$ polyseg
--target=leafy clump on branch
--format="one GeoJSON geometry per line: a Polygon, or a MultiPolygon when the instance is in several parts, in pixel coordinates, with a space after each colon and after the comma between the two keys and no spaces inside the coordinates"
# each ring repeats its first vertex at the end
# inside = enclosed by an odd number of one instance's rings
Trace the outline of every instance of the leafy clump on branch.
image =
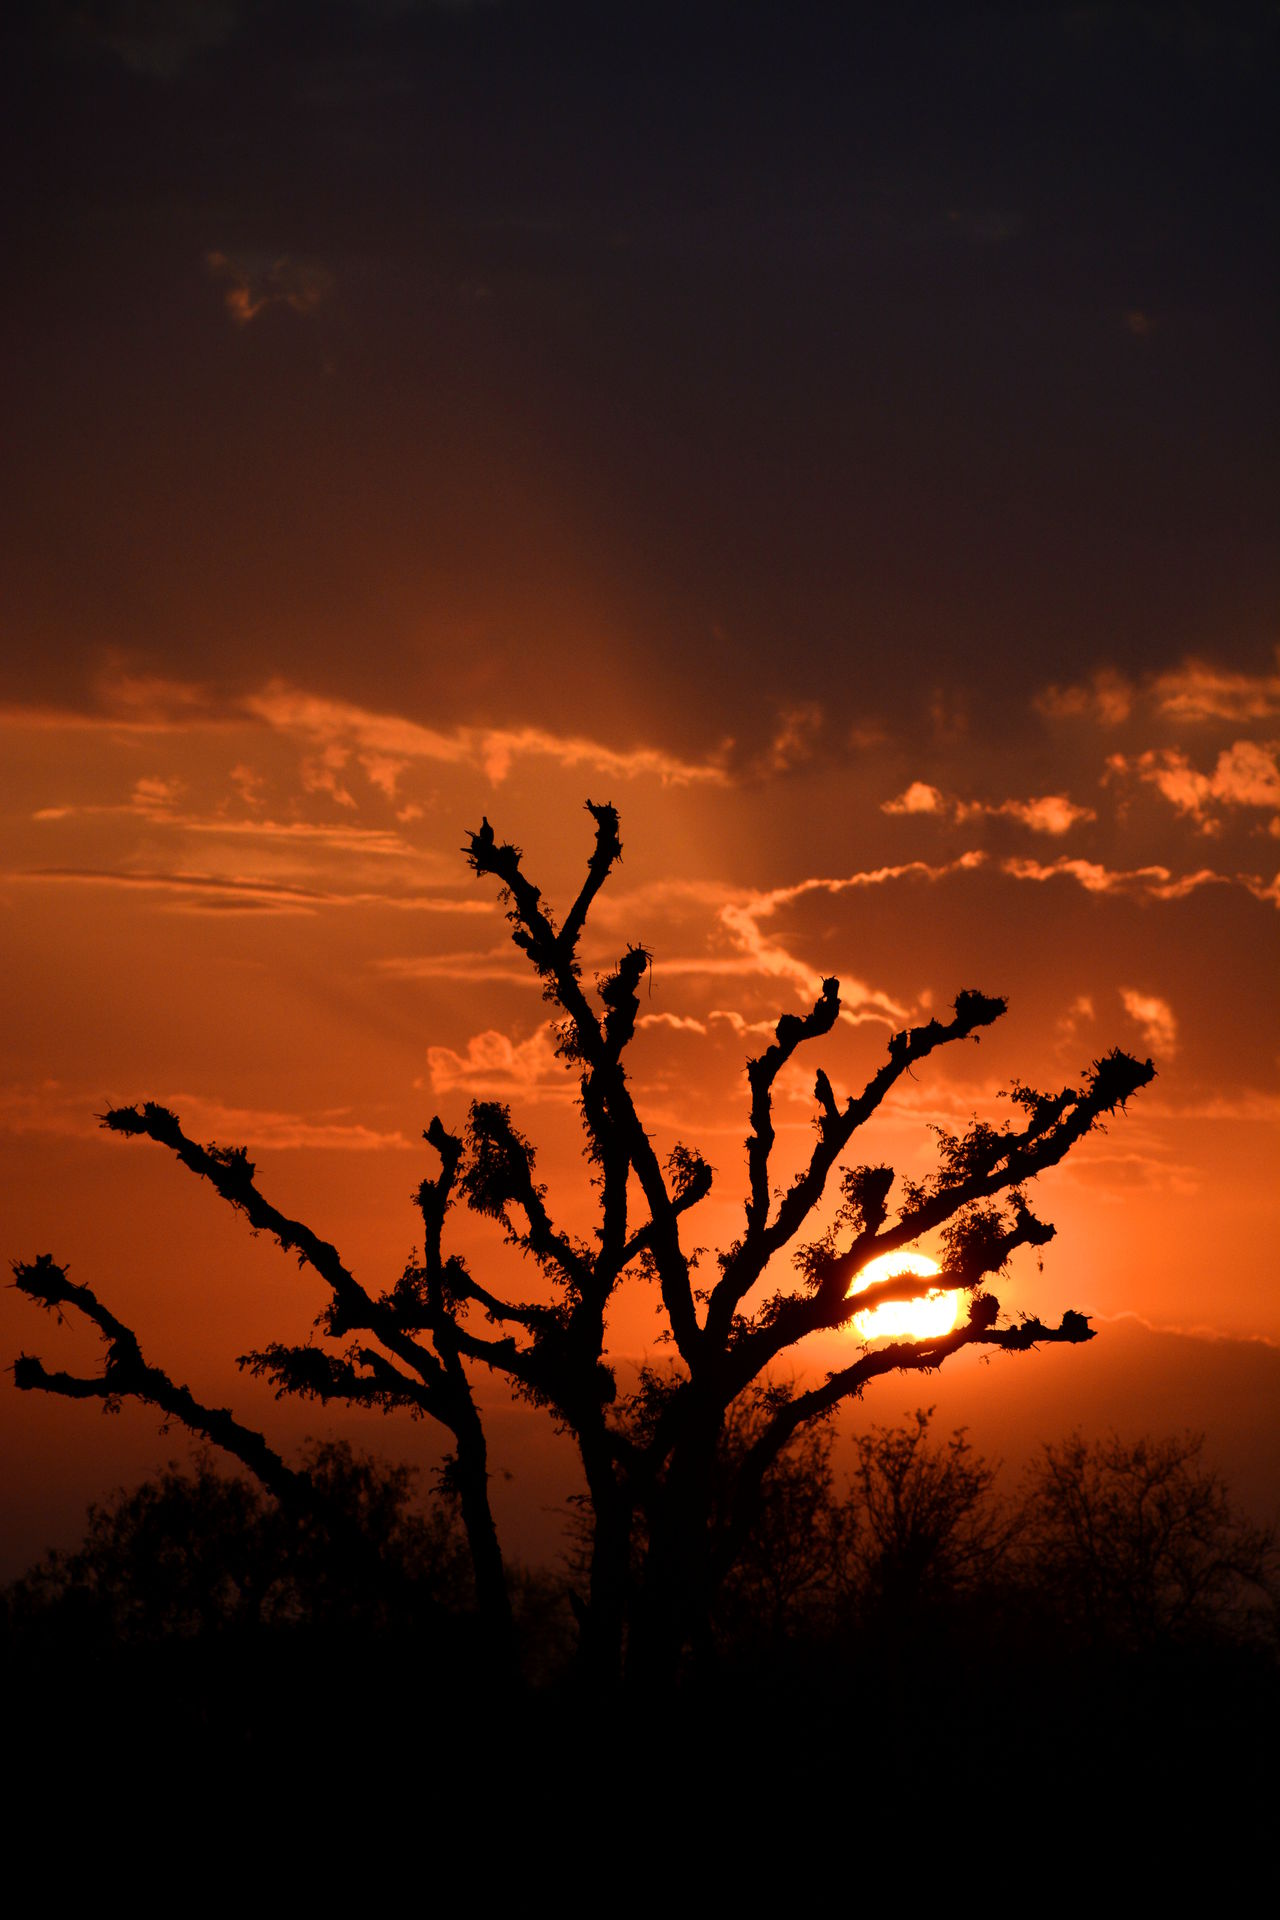
{"type": "MultiPolygon", "coordinates": [[[[475,1101],[460,1136],[433,1117],[424,1135],[439,1163],[417,1188],[423,1251],[383,1293],[368,1292],[330,1243],[265,1199],[246,1151],[193,1142],[174,1113],[152,1102],[103,1115],[110,1132],[153,1139],[322,1279],[329,1291],[318,1343],[274,1344],[240,1361],[285,1393],[431,1417],[451,1435],[450,1477],[470,1550],[478,1615],[499,1661],[514,1661],[510,1584],[489,1501],[487,1443],[473,1376],[486,1368],[545,1409],[575,1440],[589,1493],[590,1535],[578,1608],[583,1669],[592,1686],[670,1681],[686,1649],[708,1645],[711,1619],[793,1442],[882,1373],[933,1370],[967,1345],[1019,1351],[1043,1341],[1087,1341],[1093,1332],[1082,1314],[1005,1324],[989,1283],[1019,1246],[1044,1247],[1054,1230],[1031,1211],[1025,1189],[1154,1076],[1154,1067],[1116,1051],[1095,1063],[1082,1085],[1049,1095],[1014,1087],[1020,1122],[940,1134],[939,1168],[928,1182],[898,1182],[888,1166],[839,1167],[852,1141],[902,1076],[944,1045],[975,1038],[1005,1012],[1005,1001],[968,990],[957,995],[951,1016],[893,1034],[883,1063],[861,1092],[840,1103],[821,1068],[814,1080],[816,1137],[806,1164],[779,1195],[771,1183],[774,1086],[801,1047],[830,1033],[840,1012],[839,982],[829,978],[809,1012],[781,1015],[773,1041],[747,1068],[750,1103],[744,1233],[718,1256],[718,1277],[708,1291],[694,1285],[696,1255],[684,1244],[684,1219],[712,1188],[712,1168],[683,1144],[662,1160],[640,1115],[624,1064],[651,955],[638,943],[588,992],[578,950],[592,903],[622,854],[615,809],[588,802],[596,833],[585,879],[563,922],[557,925],[515,846],[498,841],[486,819],[465,850],[475,875],[498,883],[513,933],[557,1012],[557,1050],[576,1079],[598,1218],[589,1242],[557,1226],[529,1144],[502,1103],[475,1101]],[[940,1336],[865,1348],[819,1385],[760,1393],[772,1367],[799,1342],[883,1303],[917,1299],[936,1286],[964,1291],[970,1302],[965,1320],[940,1336]],[[609,1316],[620,1287],[646,1274],[657,1283],[674,1366],[623,1396],[605,1354],[609,1316]],[[458,1199],[493,1221],[536,1269],[543,1297],[526,1301],[499,1296],[443,1245],[448,1213],[458,1199]],[[940,1233],[945,1259],[940,1275],[893,1274],[851,1295],[851,1284],[871,1260],[903,1252],[927,1234],[940,1233]],[[797,1244],[836,1175],[842,1195],[834,1227],[812,1244],[797,1244]],[[753,1309],[750,1296],[778,1259],[790,1253],[798,1280],[753,1309]],[[756,1408],[748,1435],[736,1420],[746,1400],[756,1408]]],[[[116,1404],[127,1395],[152,1404],[245,1464],[284,1508],[314,1522],[326,1490],[224,1409],[208,1408],[143,1356],[138,1337],[48,1255],[14,1266],[18,1286],[43,1307],[84,1315],[108,1344],[101,1374],[75,1377],[23,1355],[14,1369],[17,1386],[116,1404]]]]}

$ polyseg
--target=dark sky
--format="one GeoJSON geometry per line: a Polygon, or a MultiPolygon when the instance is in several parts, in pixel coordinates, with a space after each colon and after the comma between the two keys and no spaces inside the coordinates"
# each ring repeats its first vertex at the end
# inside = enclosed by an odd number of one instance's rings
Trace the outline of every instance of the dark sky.
{"type": "Polygon", "coordinates": [[[686,751],[768,732],[786,701],[817,701],[851,721],[948,695],[979,730],[1002,727],[1034,688],[1106,666],[1136,676],[1193,655],[1248,671],[1270,657],[1277,602],[1274,97],[1279,14],[1269,7],[951,8],[620,4],[116,4],[17,9],[4,87],[7,692],[89,704],[104,659],[238,689],[272,671],[336,693],[456,718],[553,719],[570,662],[584,716],[598,723],[619,683],[649,691],[648,729],[686,751]]]}

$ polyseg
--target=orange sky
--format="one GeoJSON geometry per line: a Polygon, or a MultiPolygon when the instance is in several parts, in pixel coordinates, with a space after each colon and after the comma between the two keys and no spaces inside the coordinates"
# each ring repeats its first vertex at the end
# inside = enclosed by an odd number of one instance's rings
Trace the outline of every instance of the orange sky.
{"type": "MultiPolygon", "coordinates": [[[[10,846],[2,893],[14,1004],[1,1098],[10,1254],[52,1252],[138,1326],[148,1350],[218,1404],[227,1399],[278,1426],[281,1415],[234,1376],[233,1356],[268,1338],[301,1334],[321,1302],[314,1286],[157,1150],[101,1133],[93,1117],[108,1106],[152,1097],[176,1108],[195,1136],[249,1146],[266,1193],[334,1239],[365,1282],[389,1285],[415,1240],[411,1190],[429,1161],[419,1133],[434,1111],[459,1128],[471,1096],[509,1100],[564,1220],[586,1224],[572,1081],[552,1051],[545,1007],[490,892],[470,877],[459,848],[484,813],[519,842],[552,903],[570,898],[590,843],[583,796],[610,796],[623,814],[624,859],[590,921],[583,957],[602,971],[633,940],[653,953],[631,1073],[658,1143],[696,1142],[717,1170],[694,1237],[714,1248],[736,1237],[743,1191],[744,1067],[780,1012],[802,1010],[827,971],[841,978],[847,1018],[779,1087],[781,1164],[797,1164],[811,1135],[813,1064],[824,1063],[839,1094],[863,1084],[896,1026],[925,1017],[965,985],[1008,994],[1010,1013],[979,1045],[943,1051],[890,1098],[859,1152],[919,1177],[930,1164],[930,1127],[1003,1116],[1000,1093],[1013,1076],[1056,1088],[1114,1043],[1155,1058],[1160,1075],[1121,1118],[1041,1181],[1042,1208],[1060,1229],[1041,1272],[1020,1255],[1003,1297],[1048,1319],[1069,1307],[1195,1333],[1280,1340],[1280,1299],[1274,1284],[1276,821],[1280,804],[1264,738],[1280,698],[1280,675],[1233,681],[1189,665],[1146,685],[1046,692],[1027,715],[1048,779],[1012,788],[949,740],[863,739],[838,766],[783,740],[774,763],[730,773],[719,758],[687,763],[618,722],[609,740],[427,726],[274,685],[233,705],[196,686],[104,678],[94,714],[12,706],[4,715],[4,802],[10,846]]],[[[116,1470],[100,1415],[5,1397],[6,1458],[35,1474],[51,1428],[85,1451],[84,1485],[116,1470]]],[[[12,1291],[1,1309],[5,1349],[89,1361],[93,1343],[49,1327],[12,1291]]],[[[638,1282],[618,1300],[611,1343],[623,1360],[654,1352],[656,1299],[638,1282]]],[[[479,1271],[511,1257],[480,1223],[456,1220],[479,1271]]]]}
{"type": "MultiPolygon", "coordinates": [[[[946,1049],[892,1095],[858,1152],[922,1176],[936,1126],[1000,1117],[1011,1078],[1056,1089],[1114,1044],[1156,1061],[1158,1080],[1039,1187],[1058,1240],[1011,1273],[1006,1302],[1055,1320],[1065,1307],[1209,1340],[1280,1343],[1275,1241],[1280,1102],[1280,691],[1274,529],[1274,294],[1256,261],[1262,71],[1212,30],[1159,37],[1123,8],[1003,30],[989,18],[865,43],[800,6],[775,38],[744,28],[730,66],[698,7],[626,19],[664,73],[658,91],[583,10],[558,0],[534,21],[510,7],[350,10],[341,47],[302,10],[186,7],[170,33],[124,9],[49,8],[10,63],[15,292],[0,322],[17,383],[7,423],[0,703],[0,908],[7,1006],[0,1085],[5,1255],[52,1253],[138,1327],[146,1351],[206,1397],[295,1437],[322,1423],[242,1382],[233,1357],[266,1339],[303,1337],[320,1295],[158,1150],[98,1130],[106,1106],[156,1098],[200,1138],[248,1146],[268,1197],[320,1229],[376,1291],[410,1253],[430,1115],[460,1128],[471,1096],[509,1100],[564,1222],[582,1221],[583,1168],[572,1100],[537,989],[460,847],[485,814],[561,906],[576,890],[590,842],[586,797],[618,805],[625,856],[589,921],[583,958],[603,970],[633,941],[653,953],[630,1073],[658,1144],[688,1139],[717,1170],[695,1237],[712,1249],[737,1236],[744,1188],[745,1059],[834,972],[846,1019],[778,1085],[779,1176],[811,1139],[813,1066],[847,1093],[875,1070],[890,1034],[972,987],[1009,996],[1009,1015],[977,1045],[946,1049]]],[[[10,1560],[74,1529],[77,1503],[172,1451],[147,1419],[0,1393],[10,1560]]],[[[527,1413],[501,1404],[497,1451],[541,1513],[570,1490],[572,1467],[527,1413]]],[[[93,1344],[0,1294],[0,1351],[87,1364],[93,1344]]],[[[1099,1415],[1100,1342],[1052,1356],[1054,1428],[1099,1415]]],[[[617,1302],[611,1349],[625,1365],[653,1351],[656,1300],[638,1283],[617,1302]]],[[[1237,1418],[1238,1375],[1215,1362],[1194,1410],[1171,1384],[1167,1423],[1237,1418]]],[[[476,1263],[510,1258],[474,1221],[455,1224],[476,1263]]],[[[1280,1479],[1276,1426],[1261,1397],[1255,1448],[1280,1479]]],[[[1031,1390],[982,1373],[993,1408],[1031,1390]]],[[[886,1418],[926,1395],[887,1391],[886,1418]]]]}

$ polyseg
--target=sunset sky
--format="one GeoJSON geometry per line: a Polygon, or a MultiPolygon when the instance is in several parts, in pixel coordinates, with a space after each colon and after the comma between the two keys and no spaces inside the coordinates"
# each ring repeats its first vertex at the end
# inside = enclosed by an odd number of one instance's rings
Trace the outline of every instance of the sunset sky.
{"type": "MultiPolygon", "coordinates": [[[[653,955],[631,1075],[659,1145],[698,1144],[717,1172],[694,1239],[724,1245],[741,1222],[746,1057],[838,974],[846,1019],[781,1088],[781,1154],[795,1166],[811,1141],[813,1066],[851,1092],[877,1067],[890,1034],[973,987],[1009,996],[1007,1019],[905,1081],[858,1152],[920,1177],[932,1163],[930,1125],[999,1117],[1011,1078],[1058,1089],[1114,1044],[1156,1061],[1156,1083],[1037,1189],[1058,1240],[1009,1277],[1009,1310],[1091,1312],[1104,1339],[984,1370],[988,1399],[1053,1380],[1053,1421],[1115,1417],[1097,1394],[1109,1331],[1140,1368],[1179,1347],[1163,1378],[1228,1378],[1224,1343],[1280,1343],[1276,1234],[1280,1122],[1280,671],[1274,97],[1280,27],[1272,7],[855,8],[583,0],[334,0],[334,4],[97,0],[13,8],[0,78],[5,210],[0,914],[7,1013],[0,1075],[4,1256],[51,1252],[138,1328],[150,1358],[287,1437],[323,1424],[240,1381],[233,1357],[268,1338],[304,1338],[321,1292],[157,1149],[97,1129],[106,1105],[160,1099],[200,1138],[248,1145],[266,1194],[334,1240],[368,1286],[389,1284],[410,1252],[430,1115],[460,1127],[472,1096],[509,1100],[565,1221],[588,1224],[575,1109],[538,988],[460,848],[486,814],[555,904],[573,897],[591,842],[585,798],[618,805],[625,853],[583,943],[589,970],[640,941],[653,955]]],[[[120,1415],[0,1392],[10,1573],[106,1488],[182,1449],[138,1409],[120,1415]]],[[[502,1401],[498,1463],[547,1507],[572,1489],[572,1465],[502,1401]]],[[[3,1293],[2,1352],[88,1366],[95,1343],[3,1293]]],[[[613,1351],[627,1365],[653,1349],[656,1298],[638,1283],[614,1316],[613,1351]]],[[[1214,1413],[1174,1384],[1143,1413],[1175,1429],[1214,1413]]],[[[1243,1443],[1280,1486],[1275,1399],[1243,1443]]],[[[886,1383],[875,1419],[936,1394],[886,1383]]],[[[397,1433],[376,1420],[346,1429],[394,1452],[397,1433]]],[[[458,1220],[476,1265],[493,1240],[458,1220]]]]}

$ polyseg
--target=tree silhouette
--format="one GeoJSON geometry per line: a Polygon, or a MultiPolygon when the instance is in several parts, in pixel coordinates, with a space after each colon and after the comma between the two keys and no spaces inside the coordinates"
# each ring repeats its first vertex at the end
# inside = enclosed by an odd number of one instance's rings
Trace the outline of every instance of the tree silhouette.
{"type": "MultiPolygon", "coordinates": [[[[557,1052],[576,1079],[597,1218],[590,1240],[557,1225],[530,1145],[501,1103],[475,1101],[460,1135],[434,1116],[424,1134],[439,1163],[417,1190],[424,1245],[386,1291],[367,1291],[329,1242],[267,1201],[245,1149],[197,1144],[172,1112],[151,1102],[102,1115],[109,1131],[156,1141],[328,1285],[322,1343],[274,1344],[240,1361],[283,1393],[428,1415],[451,1434],[450,1476],[471,1553],[477,1609],[495,1659],[510,1669],[515,1661],[509,1584],[489,1501],[486,1437],[473,1382],[476,1369],[493,1370],[574,1436],[590,1500],[590,1552],[578,1611],[583,1669],[593,1686],[669,1684],[687,1651],[708,1651],[715,1600],[745,1549],[788,1448],[877,1376],[896,1370],[929,1372],[969,1345],[1012,1350],[1093,1337],[1082,1313],[1005,1324],[989,1283],[1019,1247],[1043,1248],[1055,1230],[1032,1212],[1025,1189],[1154,1076],[1154,1067],[1115,1050],[1096,1062],[1079,1086],[1045,1094],[1016,1083],[1010,1094],[1018,1120],[941,1136],[938,1168],[925,1182],[901,1182],[895,1211],[891,1167],[843,1163],[856,1136],[900,1079],[939,1048],[977,1036],[1005,1012],[1005,1000],[966,989],[947,1018],[897,1032],[866,1087],[840,1102],[821,1067],[814,1074],[815,1139],[805,1165],[780,1194],[772,1187],[774,1085],[801,1048],[830,1034],[840,1010],[838,981],[829,978],[807,1013],[781,1015],[773,1042],[750,1063],[744,1230],[721,1254],[710,1291],[698,1291],[684,1220],[712,1188],[711,1166],[683,1144],[662,1160],[636,1106],[623,1058],[635,1031],[648,949],[630,944],[614,969],[586,987],[578,950],[592,904],[622,854],[615,808],[588,802],[596,835],[579,895],[557,924],[515,846],[498,840],[486,819],[465,850],[475,875],[500,887],[512,934],[558,1014],[557,1052]],[[760,1390],[778,1361],[810,1334],[846,1327],[856,1311],[921,1297],[936,1286],[968,1295],[965,1320],[941,1336],[864,1348],[819,1385],[760,1390]],[[636,1391],[622,1396],[605,1354],[608,1318],[619,1288],[637,1276],[657,1283],[675,1360],[668,1372],[646,1371],[636,1391]],[[494,1221],[539,1276],[536,1299],[507,1299],[482,1282],[444,1243],[448,1212],[459,1200],[494,1221]],[[850,1285],[869,1260],[906,1250],[926,1234],[940,1232],[944,1259],[939,1275],[892,1274],[850,1297],[850,1285]],[[809,1243],[800,1242],[833,1178],[841,1195],[836,1223],[809,1243]],[[748,1443],[726,1450],[725,1423],[755,1395],[748,1443]],[[789,1253],[794,1277],[760,1304],[755,1290],[789,1253]]],[[[101,1374],[73,1377],[24,1354],[14,1366],[17,1386],[75,1397],[145,1400],[234,1456],[293,1514],[313,1520],[325,1505],[323,1488],[225,1410],[207,1407],[144,1357],[137,1336],[48,1255],[14,1266],[18,1286],[48,1310],[74,1310],[97,1326],[108,1348],[101,1374]]]]}
{"type": "Polygon", "coordinates": [[[1219,1638],[1239,1640],[1267,1630],[1274,1614],[1280,1547],[1274,1528],[1258,1526],[1236,1508],[1223,1478],[1203,1461],[1204,1434],[1122,1439],[1114,1433],[1091,1441],[1077,1432],[1059,1444],[1047,1443],[1027,1477],[1018,1536],[1019,1554],[1032,1586],[1044,1593],[1062,1630],[1089,1642],[1105,1642],[1138,1649],[1219,1638]]]}

